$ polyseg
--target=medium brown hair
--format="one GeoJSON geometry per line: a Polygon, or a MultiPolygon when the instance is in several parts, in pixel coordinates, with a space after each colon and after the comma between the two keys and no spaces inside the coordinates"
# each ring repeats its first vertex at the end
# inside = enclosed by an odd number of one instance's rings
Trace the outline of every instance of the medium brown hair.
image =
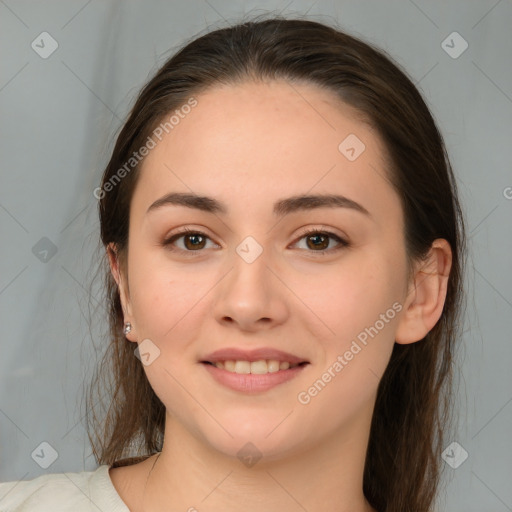
{"type": "MultiPolygon", "coordinates": [[[[443,312],[438,322],[422,341],[404,345],[395,343],[390,361],[380,382],[372,422],[364,472],[363,491],[370,504],[380,512],[421,512],[430,510],[438,493],[442,463],[441,454],[452,418],[454,361],[463,303],[463,274],[466,241],[464,223],[455,180],[442,137],[422,96],[403,70],[383,51],[334,27],[314,21],[273,16],[268,19],[256,19],[212,31],[192,40],[167,61],[141,91],[119,135],[102,179],[102,189],[144,143],[162,119],[211,86],[278,79],[294,83],[307,82],[335,93],[342,102],[353,107],[378,134],[383,142],[389,167],[388,179],[399,195],[405,219],[404,233],[409,273],[413,263],[425,258],[434,239],[446,239],[452,248],[452,264],[443,312]]],[[[134,356],[133,343],[127,341],[123,333],[123,316],[118,289],[105,255],[101,263],[108,309],[109,344],[88,391],[88,435],[98,464],[121,465],[135,462],[162,450],[165,408],[150,386],[140,360],[134,356]],[[109,404],[106,413],[96,414],[97,404],[109,404]],[[96,403],[92,396],[96,387],[100,396],[96,403]],[[127,454],[137,457],[121,461],[127,454]]],[[[130,204],[140,172],[139,163],[106,193],[98,200],[103,248],[114,242],[123,272],[127,272],[126,261],[130,204]]]]}

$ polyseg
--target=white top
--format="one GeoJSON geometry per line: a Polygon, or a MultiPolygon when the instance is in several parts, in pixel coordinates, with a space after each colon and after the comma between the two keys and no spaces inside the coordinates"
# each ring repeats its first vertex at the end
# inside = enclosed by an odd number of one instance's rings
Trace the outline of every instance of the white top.
{"type": "Polygon", "coordinates": [[[113,484],[108,471],[110,467],[109,465],[101,465],[94,471],[71,473],[59,473],[43,475],[31,480],[0,483],[0,512],[130,512],[128,507],[122,500],[113,484]]]}

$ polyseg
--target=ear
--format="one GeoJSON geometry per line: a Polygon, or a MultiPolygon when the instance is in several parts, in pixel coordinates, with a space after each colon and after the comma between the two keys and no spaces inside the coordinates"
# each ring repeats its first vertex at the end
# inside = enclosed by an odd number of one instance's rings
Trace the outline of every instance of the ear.
{"type": "Polygon", "coordinates": [[[411,282],[404,306],[404,312],[400,318],[395,336],[395,341],[400,344],[409,344],[423,339],[438,321],[442,313],[446,297],[448,280],[452,264],[452,251],[448,242],[443,239],[436,239],[433,243],[426,261],[422,261],[411,282]]]}
{"type": "Polygon", "coordinates": [[[135,334],[135,327],[129,295],[129,291],[123,274],[123,270],[117,253],[117,249],[114,243],[110,243],[107,248],[107,255],[108,255],[111,272],[117,284],[120,296],[121,303],[124,316],[124,322],[130,322],[132,328],[130,332],[125,335],[128,340],[135,342],[137,341],[135,334]]]}

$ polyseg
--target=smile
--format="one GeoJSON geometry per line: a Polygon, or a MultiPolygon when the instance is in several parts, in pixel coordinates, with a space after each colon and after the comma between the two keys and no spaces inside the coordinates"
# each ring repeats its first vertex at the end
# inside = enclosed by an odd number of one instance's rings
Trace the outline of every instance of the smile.
{"type": "Polygon", "coordinates": [[[309,363],[307,362],[291,364],[287,362],[278,362],[274,360],[246,361],[227,361],[214,363],[209,362],[202,362],[203,366],[216,382],[235,391],[250,393],[254,393],[266,391],[286,382],[294,378],[300,374],[309,363]]]}
{"type": "Polygon", "coordinates": [[[223,369],[229,372],[240,374],[261,374],[274,373],[280,370],[286,370],[300,365],[298,364],[307,364],[306,362],[300,363],[291,363],[287,361],[267,360],[262,359],[262,360],[252,362],[243,360],[232,361],[234,360],[219,361],[215,363],[207,362],[209,364],[213,364],[218,368],[223,369]]]}

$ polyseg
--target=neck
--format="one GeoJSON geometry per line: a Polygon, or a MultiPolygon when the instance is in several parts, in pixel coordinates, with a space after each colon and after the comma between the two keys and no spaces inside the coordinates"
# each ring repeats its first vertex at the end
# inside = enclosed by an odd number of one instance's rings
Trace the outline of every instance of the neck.
{"type": "Polygon", "coordinates": [[[303,447],[285,456],[262,456],[259,461],[249,446],[238,456],[229,456],[194,436],[178,422],[167,415],[163,449],[150,466],[143,498],[143,512],[166,510],[237,510],[243,505],[245,512],[293,510],[351,512],[375,512],[366,501],[362,491],[363,473],[372,409],[369,413],[341,431],[336,431],[328,438],[324,438],[321,445],[303,447]]]}

